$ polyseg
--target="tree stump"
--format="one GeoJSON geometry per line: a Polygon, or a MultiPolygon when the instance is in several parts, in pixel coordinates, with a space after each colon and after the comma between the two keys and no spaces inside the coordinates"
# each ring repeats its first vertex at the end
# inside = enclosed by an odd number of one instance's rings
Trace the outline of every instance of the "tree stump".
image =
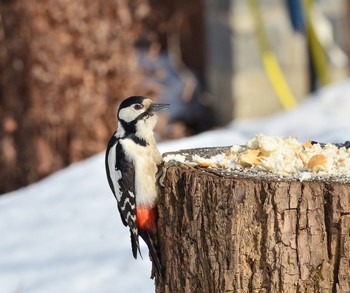
{"type": "MultiPolygon", "coordinates": [[[[174,162],[163,167],[161,194],[159,205],[158,231],[160,255],[163,268],[163,277],[156,277],[156,293],[172,292],[336,292],[350,292],[350,183],[345,180],[330,180],[326,182],[319,180],[304,182],[282,178],[272,175],[261,176],[261,174],[222,171],[214,168],[191,167],[178,162],[174,162]]],[[[200,153],[209,156],[223,149],[186,150],[179,153],[200,153]]]]}

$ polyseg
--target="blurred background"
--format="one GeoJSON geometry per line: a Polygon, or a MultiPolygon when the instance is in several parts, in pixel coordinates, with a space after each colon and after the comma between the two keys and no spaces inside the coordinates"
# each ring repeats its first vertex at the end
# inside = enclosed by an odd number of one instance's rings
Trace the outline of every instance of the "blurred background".
{"type": "Polygon", "coordinates": [[[38,180],[66,166],[104,150],[107,142],[116,127],[116,110],[121,100],[132,95],[143,95],[155,100],[172,103],[172,109],[159,125],[159,139],[175,139],[226,125],[233,120],[248,119],[267,116],[280,111],[288,111],[297,106],[304,97],[326,85],[347,78],[349,70],[350,39],[350,3],[344,0],[177,0],[109,0],[99,1],[77,0],[1,0],[0,6],[0,194],[13,190],[38,180]]]}

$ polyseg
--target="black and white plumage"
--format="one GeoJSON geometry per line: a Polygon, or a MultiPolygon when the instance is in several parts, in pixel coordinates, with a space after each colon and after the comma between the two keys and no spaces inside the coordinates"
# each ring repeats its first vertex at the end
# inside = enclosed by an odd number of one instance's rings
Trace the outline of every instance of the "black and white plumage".
{"type": "Polygon", "coordinates": [[[139,96],[134,96],[128,98],[121,103],[118,112],[118,128],[109,141],[106,152],[105,163],[107,178],[111,189],[117,201],[118,208],[123,224],[130,228],[133,257],[137,258],[137,250],[140,254],[140,249],[138,237],[140,235],[146,243],[150,251],[152,259],[159,273],[161,269],[160,264],[152,238],[156,233],[156,207],[157,197],[156,180],[157,166],[161,161],[161,156],[157,148],[153,130],[157,120],[155,113],[163,109],[168,108],[168,104],[155,104],[149,99],[139,96]]]}

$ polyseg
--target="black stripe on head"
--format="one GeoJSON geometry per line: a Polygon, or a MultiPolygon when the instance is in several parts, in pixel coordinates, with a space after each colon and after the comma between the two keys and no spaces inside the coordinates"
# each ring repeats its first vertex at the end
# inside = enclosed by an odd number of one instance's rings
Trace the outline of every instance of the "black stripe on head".
{"type": "Polygon", "coordinates": [[[132,96],[126,99],[121,103],[119,107],[118,113],[118,115],[120,110],[129,107],[131,105],[139,103],[139,104],[143,104],[142,103],[146,98],[142,96],[132,96]]]}
{"type": "MultiPolygon", "coordinates": [[[[142,96],[132,96],[122,101],[122,102],[119,107],[118,112],[118,117],[119,119],[119,114],[121,110],[127,108],[132,105],[137,104],[143,104],[143,102],[146,98],[142,96]]],[[[135,121],[127,122],[124,121],[120,119],[120,123],[121,123],[126,133],[135,133],[136,131],[136,126],[137,118],[135,121]]]]}
{"type": "Polygon", "coordinates": [[[128,136],[128,137],[133,140],[136,144],[138,144],[142,146],[145,146],[149,144],[144,139],[140,138],[137,136],[133,134],[131,135],[128,136]]]}
{"type": "Polygon", "coordinates": [[[118,116],[119,120],[122,125],[123,128],[127,134],[131,134],[136,133],[136,122],[150,115],[149,111],[145,111],[135,118],[135,120],[127,122],[119,118],[119,112],[123,109],[127,108],[132,105],[139,104],[143,104],[143,102],[146,98],[142,96],[131,96],[123,101],[120,105],[118,112],[118,116]]]}
{"type": "Polygon", "coordinates": [[[119,120],[122,125],[124,130],[127,135],[136,133],[136,123],[141,120],[145,118],[147,119],[148,117],[152,115],[152,114],[148,113],[150,112],[146,110],[146,111],[142,113],[138,116],[134,120],[130,122],[126,122],[123,120],[119,120]]]}
{"type": "Polygon", "coordinates": [[[120,124],[121,123],[124,130],[126,134],[130,134],[131,132],[131,134],[136,133],[136,124],[137,120],[135,120],[131,122],[128,123],[122,120],[119,120],[120,124]]]}

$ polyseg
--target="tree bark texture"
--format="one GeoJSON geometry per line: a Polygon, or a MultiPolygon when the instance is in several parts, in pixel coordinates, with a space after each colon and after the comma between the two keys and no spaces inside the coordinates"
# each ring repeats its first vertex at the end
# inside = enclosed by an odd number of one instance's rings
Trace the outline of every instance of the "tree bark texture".
{"type": "Polygon", "coordinates": [[[221,174],[202,168],[189,167],[182,164],[175,164],[164,169],[165,174],[159,207],[158,232],[161,260],[164,270],[163,278],[156,278],[156,293],[177,292],[350,292],[350,183],[284,181],[280,179],[246,177],[238,174],[221,174]]]}

